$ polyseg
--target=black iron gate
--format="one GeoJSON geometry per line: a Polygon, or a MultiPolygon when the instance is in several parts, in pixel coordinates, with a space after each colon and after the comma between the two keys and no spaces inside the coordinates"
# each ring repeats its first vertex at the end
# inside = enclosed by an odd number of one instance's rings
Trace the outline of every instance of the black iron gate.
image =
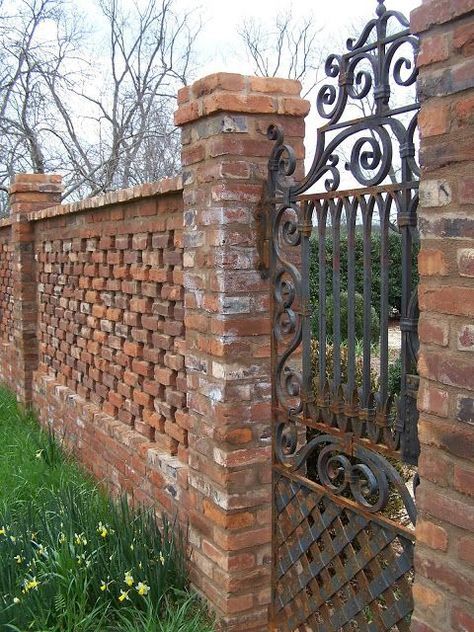
{"type": "Polygon", "coordinates": [[[274,488],[273,595],[272,630],[289,631],[409,630],[415,512],[413,493],[418,452],[416,398],[417,309],[416,280],[418,169],[415,160],[416,103],[415,92],[417,39],[410,34],[408,21],[399,12],[389,10],[378,0],[375,18],[368,23],[357,40],[348,40],[346,53],[329,55],[324,69],[331,81],[319,90],[316,110],[328,123],[318,130],[313,166],[299,185],[292,178],[296,165],[295,154],[277,127],[269,128],[269,137],[276,142],[270,161],[270,197],[269,230],[273,315],[273,484],[274,488]],[[345,184],[355,178],[357,189],[345,184]]]}

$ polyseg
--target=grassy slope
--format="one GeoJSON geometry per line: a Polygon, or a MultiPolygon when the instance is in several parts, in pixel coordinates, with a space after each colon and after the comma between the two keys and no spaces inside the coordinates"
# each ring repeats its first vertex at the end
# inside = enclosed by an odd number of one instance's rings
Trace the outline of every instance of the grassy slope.
{"type": "Polygon", "coordinates": [[[196,599],[186,592],[182,549],[171,526],[160,531],[150,512],[131,512],[126,503],[117,505],[110,502],[72,460],[66,457],[47,433],[40,431],[34,419],[20,412],[12,396],[0,389],[0,630],[33,630],[40,632],[210,632],[212,628],[196,599]],[[139,594],[139,581],[145,585],[148,595],[139,594]]]}

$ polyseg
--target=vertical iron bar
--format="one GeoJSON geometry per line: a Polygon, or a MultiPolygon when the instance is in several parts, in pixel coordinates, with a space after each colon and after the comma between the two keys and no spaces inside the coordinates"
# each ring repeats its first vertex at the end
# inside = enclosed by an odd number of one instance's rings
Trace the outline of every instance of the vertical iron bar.
{"type": "Polygon", "coordinates": [[[342,203],[340,199],[331,201],[331,210],[333,253],[333,307],[333,377],[332,392],[336,398],[341,381],[341,319],[340,296],[341,285],[340,280],[340,223],[342,203]]]}
{"type": "Polygon", "coordinates": [[[311,247],[310,240],[312,228],[312,212],[314,208],[314,202],[300,202],[299,209],[301,228],[301,263],[302,267],[301,280],[302,348],[303,357],[302,361],[303,381],[302,379],[303,391],[303,414],[306,418],[308,414],[307,405],[312,398],[312,377],[311,354],[311,324],[310,319],[311,315],[310,304],[310,269],[311,247]]]}
{"type": "Polygon", "coordinates": [[[318,245],[319,267],[319,303],[318,307],[319,311],[319,393],[321,395],[324,391],[326,379],[326,285],[326,254],[325,243],[326,229],[327,203],[325,200],[322,204],[318,204],[318,245]]]}
{"type": "MultiPolygon", "coordinates": [[[[407,189],[401,191],[398,221],[401,230],[402,250],[402,272],[401,295],[401,316],[400,320],[401,338],[401,373],[400,396],[396,430],[400,435],[400,446],[402,458],[406,450],[405,441],[406,420],[408,408],[407,374],[409,369],[408,362],[408,340],[409,332],[406,327],[411,290],[412,264],[412,237],[409,214],[411,191],[407,189]]],[[[406,182],[410,172],[406,157],[402,155],[402,181],[406,182]]]]}
{"type": "Polygon", "coordinates": [[[348,358],[348,394],[351,399],[355,386],[355,264],[355,244],[356,246],[355,236],[358,201],[356,197],[354,197],[351,204],[349,197],[348,201],[347,225],[348,229],[347,244],[348,251],[347,255],[348,261],[348,296],[347,300],[348,310],[347,336],[348,358]]]}
{"type": "Polygon", "coordinates": [[[380,375],[380,397],[382,404],[385,404],[388,396],[388,303],[389,281],[389,221],[392,198],[388,193],[384,201],[382,195],[377,195],[377,206],[379,211],[381,232],[380,233],[380,256],[381,284],[380,289],[381,293],[380,314],[380,365],[379,369],[380,375]]]}
{"type": "Polygon", "coordinates": [[[371,312],[372,308],[371,299],[371,284],[372,280],[371,259],[371,239],[373,199],[369,197],[368,204],[364,197],[360,197],[360,202],[363,219],[363,271],[364,275],[363,290],[364,307],[363,324],[363,372],[362,395],[362,404],[364,408],[368,408],[369,397],[370,393],[371,361],[371,312]]]}

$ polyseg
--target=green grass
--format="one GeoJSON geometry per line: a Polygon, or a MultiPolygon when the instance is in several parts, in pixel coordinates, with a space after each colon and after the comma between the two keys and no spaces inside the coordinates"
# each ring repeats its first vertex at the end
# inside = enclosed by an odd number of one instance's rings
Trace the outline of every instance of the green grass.
{"type": "Polygon", "coordinates": [[[178,529],[167,523],[159,527],[151,510],[130,508],[125,500],[113,503],[68,455],[61,450],[51,433],[41,431],[32,415],[21,412],[10,393],[0,390],[0,631],[73,632],[212,632],[213,627],[200,602],[187,591],[183,549],[178,529]]]}

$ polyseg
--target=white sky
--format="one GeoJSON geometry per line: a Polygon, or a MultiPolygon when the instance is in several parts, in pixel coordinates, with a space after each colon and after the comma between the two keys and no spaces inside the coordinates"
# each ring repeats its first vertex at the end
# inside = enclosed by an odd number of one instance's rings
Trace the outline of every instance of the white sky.
{"type": "MultiPolygon", "coordinates": [[[[242,49],[237,32],[238,26],[247,18],[266,19],[271,27],[274,13],[290,11],[297,18],[312,15],[314,24],[323,29],[322,34],[326,41],[337,40],[336,52],[344,52],[339,50],[339,42],[356,33],[351,33],[351,24],[364,24],[375,15],[376,0],[300,0],[234,0],[203,0],[196,2],[190,0],[176,0],[176,7],[194,8],[195,14],[201,17],[203,26],[199,40],[200,76],[221,71],[244,73],[252,73],[252,68],[242,55],[242,49]]],[[[396,9],[408,17],[411,10],[420,4],[421,0],[386,0],[385,6],[389,9],[396,9]]]]}

